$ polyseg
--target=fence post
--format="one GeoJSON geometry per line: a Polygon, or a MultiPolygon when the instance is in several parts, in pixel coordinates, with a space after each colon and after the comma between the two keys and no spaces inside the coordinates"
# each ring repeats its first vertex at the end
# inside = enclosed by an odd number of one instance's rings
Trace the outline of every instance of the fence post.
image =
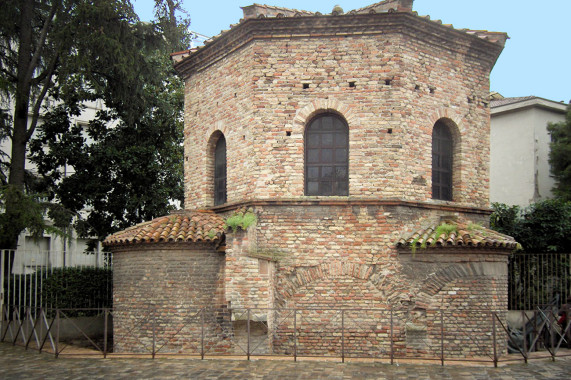
{"type": "MultiPolygon", "coordinates": [[[[32,318],[31,309],[30,307],[27,307],[27,311],[28,323],[30,326],[30,330],[28,335],[23,335],[24,337],[25,349],[27,350],[29,346],[30,341],[31,341],[33,336],[36,332],[37,318],[36,319],[32,318]]],[[[26,332],[24,328],[23,330],[23,334],[27,333],[26,332]]]]}
{"type": "Polygon", "coordinates": [[[204,360],[204,333],[205,317],[204,312],[205,314],[205,309],[204,306],[201,310],[201,360],[204,360]]]}
{"type": "Polygon", "coordinates": [[[247,311],[247,359],[249,362],[250,358],[250,315],[250,308],[248,308],[247,311]]]}
{"type": "MultiPolygon", "coordinates": [[[[4,327],[5,315],[4,317],[5,311],[5,306],[2,302],[0,305],[0,314],[1,312],[0,319],[0,342],[3,342],[5,334],[4,333],[4,327]]],[[[7,325],[6,328],[8,327],[7,325]]]]}
{"type": "Polygon", "coordinates": [[[441,328],[441,365],[444,366],[444,322],[443,311],[441,308],[440,312],[441,328]]]}
{"type": "Polygon", "coordinates": [[[493,346],[493,355],[494,367],[497,368],[498,364],[496,341],[496,315],[495,311],[491,313],[492,321],[492,326],[493,332],[492,330],[493,346]]]}
{"type": "Polygon", "coordinates": [[[553,310],[550,310],[550,313],[553,318],[553,322],[550,322],[548,317],[549,330],[550,334],[550,348],[551,348],[550,352],[552,357],[552,361],[555,361],[556,352],[557,348],[555,344],[555,338],[554,333],[555,333],[553,324],[557,324],[557,315],[554,315],[553,310]]]}
{"type": "Polygon", "coordinates": [[[393,323],[393,308],[391,305],[390,314],[390,361],[391,365],[394,364],[394,342],[393,323]]]}
{"type": "Polygon", "coordinates": [[[107,356],[108,335],[108,319],[109,311],[106,307],[104,310],[104,338],[103,353],[105,359],[107,356]]]}
{"type": "MultiPolygon", "coordinates": [[[[42,353],[43,347],[43,346],[45,343],[47,336],[50,332],[49,331],[49,327],[48,330],[46,332],[46,337],[43,337],[42,339],[42,343],[39,348],[39,353],[42,353]]],[[[40,307],[40,317],[38,317],[43,319],[41,320],[45,320],[45,313],[42,307],[40,307]]],[[[47,328],[47,323],[46,326],[47,328]]]]}
{"type": "MultiPolygon", "coordinates": [[[[4,317],[4,292],[5,294],[4,285],[4,272],[10,273],[8,270],[7,266],[7,262],[5,260],[5,252],[4,250],[0,250],[0,312],[2,312],[2,316],[0,316],[0,328],[1,328],[3,328],[4,324],[3,325],[4,317]]],[[[0,333],[1,333],[1,329],[0,329],[0,333]]]]}
{"type": "Polygon", "coordinates": [[[151,314],[152,318],[152,359],[155,359],[156,351],[155,353],[156,347],[156,313],[152,313],[154,314],[151,314]]]}
{"type": "Polygon", "coordinates": [[[524,310],[521,311],[522,317],[523,337],[523,347],[524,357],[524,361],[527,365],[528,360],[527,341],[526,321],[527,317],[524,310]]]}
{"type": "Polygon", "coordinates": [[[294,338],[294,362],[298,361],[297,360],[297,338],[296,334],[297,326],[296,315],[297,313],[295,309],[294,310],[294,335],[293,340],[294,338]]]}
{"type": "Polygon", "coordinates": [[[58,358],[59,354],[59,343],[60,323],[60,312],[59,308],[57,309],[56,310],[56,329],[55,348],[55,358],[58,358]]]}
{"type": "Polygon", "coordinates": [[[342,361],[344,364],[345,360],[344,343],[344,311],[342,308],[341,313],[341,336],[342,354],[342,361]]]}

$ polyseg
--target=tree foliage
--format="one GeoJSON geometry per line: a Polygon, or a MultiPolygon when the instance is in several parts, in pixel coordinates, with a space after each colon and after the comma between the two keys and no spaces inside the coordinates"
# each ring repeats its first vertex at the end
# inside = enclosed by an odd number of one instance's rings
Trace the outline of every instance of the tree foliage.
{"type": "Polygon", "coordinates": [[[556,181],[556,184],[553,190],[556,195],[566,200],[571,200],[571,103],[567,108],[567,113],[564,121],[557,123],[548,123],[548,130],[553,138],[550,147],[549,162],[551,166],[551,172],[556,181]]]}
{"type": "Polygon", "coordinates": [[[182,121],[180,116],[183,101],[182,86],[174,75],[170,81],[165,80],[160,86],[149,86],[143,95],[148,106],[136,121],[129,124],[121,120],[114,127],[109,127],[110,120],[107,112],[102,112],[85,127],[70,124],[70,111],[63,105],[48,113],[37,137],[31,143],[32,157],[44,179],[44,188],[68,210],[77,213],[87,207],[87,216],[77,219],[75,227],[82,235],[103,238],[110,233],[166,213],[173,207],[170,201],[183,199],[182,186],[182,121]],[[73,171],[64,175],[63,170],[70,166],[73,171]]]}
{"type": "MultiPolygon", "coordinates": [[[[3,177],[12,190],[6,196],[23,197],[15,192],[40,191],[61,205],[49,212],[61,222],[79,216],[81,208],[88,207],[88,214],[78,226],[81,232],[102,238],[108,233],[133,223],[168,211],[169,200],[182,198],[182,84],[172,70],[168,54],[182,46],[187,39],[186,29],[179,21],[189,21],[178,16],[181,1],[157,0],[157,23],[140,23],[129,0],[7,0],[0,15],[0,90],[4,98],[12,102],[14,111],[10,119],[3,111],[0,121],[5,136],[11,139],[12,147],[9,164],[9,174],[3,177]],[[85,102],[98,100],[105,104],[106,110],[99,113],[86,129],[72,123],[73,117],[80,114],[85,102]],[[32,187],[26,187],[25,162],[29,146],[43,178],[32,187]],[[70,167],[75,173],[68,178],[61,173],[70,167]],[[51,106],[42,111],[46,99],[50,99],[51,106]],[[40,129],[34,142],[30,144],[36,129],[40,129]]],[[[7,198],[1,226],[3,239],[0,244],[11,249],[17,240],[17,228],[6,229],[6,225],[20,218],[19,204],[7,198]]]]}
{"type": "Polygon", "coordinates": [[[531,205],[527,208],[522,209],[518,206],[510,206],[498,203],[491,204],[495,212],[491,215],[490,223],[492,228],[497,231],[514,237],[522,246],[525,252],[571,252],[571,202],[558,199],[542,201],[531,205]]]}

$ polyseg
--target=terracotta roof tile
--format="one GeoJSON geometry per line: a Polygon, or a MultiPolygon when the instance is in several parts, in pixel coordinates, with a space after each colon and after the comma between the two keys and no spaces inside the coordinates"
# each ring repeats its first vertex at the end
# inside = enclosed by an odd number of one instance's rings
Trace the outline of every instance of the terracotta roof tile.
{"type": "Polygon", "coordinates": [[[297,10],[297,9],[261,4],[254,3],[253,5],[241,7],[247,13],[249,17],[254,18],[262,16],[265,17],[273,17],[312,16],[316,14],[313,12],[302,10],[297,10]]]}
{"type": "Polygon", "coordinates": [[[148,222],[142,223],[109,236],[104,240],[103,244],[107,246],[112,246],[142,244],[165,242],[217,242],[221,240],[224,234],[224,227],[225,223],[222,217],[210,211],[179,211],[167,216],[160,217],[148,222]]]}
{"type": "Polygon", "coordinates": [[[491,107],[495,107],[512,104],[527,100],[535,99],[537,97],[533,96],[525,96],[523,97],[510,97],[494,100],[491,101],[491,107]]]}
{"type": "MultiPolygon", "coordinates": [[[[179,62],[196,51],[201,49],[213,42],[226,33],[244,21],[251,18],[269,18],[322,16],[321,12],[313,12],[255,3],[249,6],[241,7],[245,11],[244,18],[237,24],[230,25],[230,29],[221,31],[218,35],[213,36],[204,42],[204,46],[200,46],[183,56],[176,55],[172,58],[178,60],[174,62],[179,62]]],[[[374,13],[384,13],[396,11],[401,12],[403,11],[411,13],[416,16],[438,24],[442,24],[442,20],[431,20],[429,16],[419,16],[417,12],[398,6],[398,1],[383,1],[361,8],[347,12],[345,15],[349,16],[357,14],[374,13]]],[[[503,32],[493,32],[485,30],[455,29],[452,24],[443,24],[449,28],[467,34],[476,36],[480,38],[499,45],[504,46],[507,39],[509,38],[507,34],[503,32]]]]}
{"type": "Polygon", "coordinates": [[[403,7],[400,1],[396,0],[384,0],[364,7],[353,10],[348,13],[352,14],[356,14],[370,13],[374,12],[381,13],[396,11],[405,9],[410,12],[411,8],[403,7]]]}
{"type": "Polygon", "coordinates": [[[399,248],[416,246],[418,248],[434,247],[436,248],[467,247],[485,249],[497,249],[512,250],[519,249],[520,245],[511,237],[481,226],[476,224],[451,221],[445,221],[438,225],[434,225],[417,231],[407,238],[402,238],[396,243],[399,248]],[[448,233],[442,232],[437,236],[438,226],[446,224],[455,226],[454,230],[448,233]]]}

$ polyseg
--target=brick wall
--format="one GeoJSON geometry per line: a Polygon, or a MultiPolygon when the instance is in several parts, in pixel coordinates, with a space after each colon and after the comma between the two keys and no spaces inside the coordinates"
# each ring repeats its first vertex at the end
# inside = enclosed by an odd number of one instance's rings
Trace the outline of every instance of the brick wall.
{"type": "MultiPolygon", "coordinates": [[[[199,353],[202,321],[200,311],[202,307],[219,308],[225,306],[222,282],[224,270],[224,255],[216,251],[211,247],[198,244],[151,244],[128,248],[115,248],[113,261],[114,309],[114,349],[118,352],[150,352],[153,346],[152,341],[155,336],[155,348],[163,347],[161,352],[174,352],[199,353]]],[[[221,309],[205,314],[206,335],[212,352],[224,352],[229,348],[222,336],[231,336],[230,316],[221,309]]]]}
{"type": "MultiPolygon", "coordinates": [[[[292,354],[294,322],[291,310],[298,310],[303,321],[296,331],[299,353],[324,355],[341,352],[341,308],[346,310],[347,323],[344,328],[351,338],[346,349],[358,356],[376,356],[389,350],[390,308],[396,313],[393,328],[394,349],[397,355],[439,356],[441,339],[440,312],[444,312],[446,356],[485,356],[491,349],[491,311],[499,311],[500,320],[505,320],[504,312],[507,308],[507,252],[466,248],[454,249],[420,249],[413,255],[410,249],[396,250],[394,242],[408,231],[418,230],[422,225],[433,224],[441,218],[463,218],[484,222],[487,214],[447,212],[437,209],[358,203],[319,204],[309,205],[305,202],[280,204],[268,203],[254,208],[259,220],[248,232],[231,233],[227,250],[226,296],[232,308],[275,306],[284,310],[268,311],[268,327],[274,333],[272,340],[274,353],[292,354]],[[277,259],[270,279],[260,277],[255,257],[256,252],[274,255],[277,259]]],[[[497,347],[502,352],[504,344],[497,347]]]]}
{"type": "MultiPolygon", "coordinates": [[[[409,12],[326,17],[249,18],[192,55],[178,67],[185,77],[185,203],[187,208],[213,208],[213,147],[220,133],[226,136],[228,203],[214,210],[227,214],[240,207],[253,207],[259,222],[247,232],[228,233],[224,289],[227,304],[232,309],[272,307],[285,308],[393,308],[409,326],[396,326],[396,350],[423,353],[422,339],[436,340],[436,326],[426,320],[436,304],[449,311],[488,307],[489,297],[500,310],[505,306],[505,255],[466,249],[446,255],[435,252],[417,252],[418,260],[394,248],[398,239],[445,217],[487,224],[488,215],[489,73],[503,46],[416,16],[409,12]],[[326,111],[340,115],[349,125],[349,197],[309,197],[304,195],[304,136],[306,124],[315,116],[326,111]],[[450,127],[454,142],[453,202],[432,200],[432,128],[439,119],[450,127]],[[260,275],[260,254],[277,258],[268,277],[260,275]]],[[[337,316],[305,316],[305,348],[309,354],[318,341],[324,353],[339,350],[339,336],[324,338],[317,333],[339,322],[337,316]]],[[[366,353],[386,349],[387,313],[371,319],[364,315],[347,316],[377,332],[377,338],[360,340],[357,326],[353,330],[355,352],[366,353]]],[[[278,312],[266,316],[269,330],[277,332],[273,344],[275,351],[286,353],[292,351],[292,315],[278,312]]],[[[478,351],[463,348],[463,341],[450,341],[450,355],[478,355],[478,351]]],[[[487,338],[486,320],[477,316],[473,330],[487,338]]]]}
{"type": "Polygon", "coordinates": [[[251,134],[250,129],[252,122],[251,78],[249,73],[251,62],[251,49],[247,47],[234,54],[214,64],[200,75],[191,77],[186,81],[185,100],[185,139],[184,143],[185,153],[185,204],[189,208],[200,209],[214,204],[213,188],[214,154],[217,133],[223,133],[226,139],[228,152],[227,156],[228,168],[228,200],[235,200],[238,194],[247,194],[247,189],[253,188],[255,183],[253,178],[254,164],[252,157],[251,134]],[[236,168],[241,168],[239,172],[236,168]]]}
{"type": "MultiPolygon", "coordinates": [[[[314,114],[326,111],[336,112],[347,120],[349,127],[350,197],[431,201],[431,134],[434,123],[441,118],[448,120],[456,140],[455,161],[454,200],[457,204],[488,207],[488,179],[489,111],[486,100],[489,89],[490,58],[462,33],[451,30],[427,35],[420,19],[408,27],[391,25],[392,17],[398,22],[397,14],[386,14],[377,20],[375,32],[370,34],[308,37],[275,38],[267,37],[255,39],[192,74],[186,81],[186,143],[185,174],[187,203],[191,209],[212,206],[211,173],[207,148],[213,132],[220,129],[226,136],[228,151],[228,203],[253,199],[304,198],[304,127],[314,114]]],[[[357,22],[350,26],[337,26],[339,34],[360,32],[361,25],[357,22]]],[[[368,31],[372,24],[364,16],[359,20],[368,31]]],[[[306,18],[300,18],[303,27],[312,28],[306,18]]]]}
{"type": "Polygon", "coordinates": [[[407,323],[403,332],[406,343],[406,354],[411,355],[441,356],[439,345],[443,339],[446,357],[493,357],[493,323],[496,327],[497,349],[499,354],[505,354],[507,350],[505,336],[498,320],[493,321],[495,312],[500,320],[505,324],[507,307],[507,262],[508,256],[506,252],[490,251],[450,250],[446,253],[429,249],[424,252],[418,250],[415,256],[406,251],[399,252],[404,273],[408,279],[413,279],[411,289],[414,295],[414,301],[406,318],[407,323]],[[444,320],[444,330],[440,321],[444,320]]]}
{"type": "Polygon", "coordinates": [[[227,234],[227,240],[225,272],[225,293],[228,306],[241,312],[246,308],[255,308],[258,315],[267,315],[267,309],[273,307],[274,263],[266,258],[254,248],[256,244],[255,228],[251,228],[247,233],[241,230],[227,234]]]}

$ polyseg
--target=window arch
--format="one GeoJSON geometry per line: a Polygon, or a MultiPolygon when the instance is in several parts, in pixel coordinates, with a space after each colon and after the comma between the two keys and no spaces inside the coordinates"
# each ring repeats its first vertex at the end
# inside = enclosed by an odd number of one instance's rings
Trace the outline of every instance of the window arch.
{"type": "Polygon", "coordinates": [[[432,134],[432,198],[435,199],[451,201],[453,194],[453,160],[454,146],[453,137],[450,129],[443,120],[438,120],[434,126],[432,134]]]}
{"type": "Polygon", "coordinates": [[[226,203],[227,197],[227,173],[226,150],[226,141],[224,135],[220,135],[216,143],[214,154],[214,206],[226,203]]]}
{"type": "Polygon", "coordinates": [[[315,117],[307,126],[305,134],[305,195],[342,196],[347,196],[349,192],[348,159],[349,153],[349,144],[348,126],[342,118],[334,114],[328,113],[315,117]]]}

